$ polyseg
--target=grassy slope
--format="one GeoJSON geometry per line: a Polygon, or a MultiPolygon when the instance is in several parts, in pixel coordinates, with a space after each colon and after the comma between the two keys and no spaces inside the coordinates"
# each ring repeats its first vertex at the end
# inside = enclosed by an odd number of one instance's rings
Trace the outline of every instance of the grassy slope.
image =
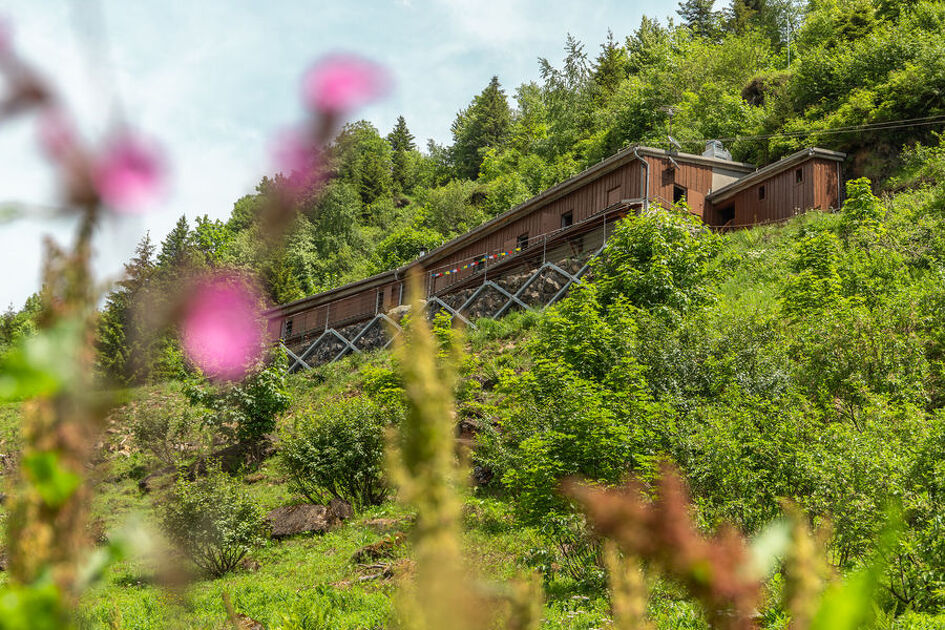
{"type": "MultiPolygon", "coordinates": [[[[328,535],[271,542],[251,555],[259,570],[243,569],[218,580],[195,580],[183,596],[176,597],[154,583],[154,568],[147,563],[124,562],[109,571],[103,584],[83,599],[83,614],[90,627],[105,627],[142,628],[190,627],[227,628],[221,595],[228,592],[237,610],[262,622],[268,628],[375,628],[388,626],[394,606],[395,580],[359,579],[377,573],[377,569],[360,567],[350,559],[356,549],[384,538],[388,531],[370,523],[377,518],[393,519],[393,529],[403,526],[409,515],[392,501],[360,515],[328,535]]],[[[775,283],[784,273],[790,239],[804,223],[832,219],[809,214],[781,227],[764,227],[728,235],[724,240],[732,255],[716,314],[719,318],[746,307],[767,311],[777,306],[775,283]]],[[[539,544],[535,533],[516,524],[509,504],[500,498],[471,494],[466,501],[466,545],[471,564],[486,579],[505,580],[526,574],[528,551],[539,544]]],[[[490,388],[500,370],[521,368],[529,362],[521,348],[536,316],[518,313],[500,322],[484,322],[469,337],[469,382],[476,381],[460,406],[460,413],[472,413],[478,404],[495,402],[490,388]]],[[[98,530],[109,531],[135,515],[151,515],[153,499],[139,491],[135,480],[142,470],[142,455],[116,447],[94,473],[100,484],[91,514],[98,530]]],[[[607,601],[600,591],[586,590],[561,576],[546,584],[546,628],[599,628],[607,626],[607,601]]],[[[385,353],[353,358],[292,378],[295,407],[302,408],[323,398],[360,390],[371,367],[390,364],[385,353]]],[[[650,613],[659,628],[704,628],[694,607],[667,588],[655,584],[650,613]]],[[[243,478],[245,490],[266,510],[294,501],[274,461],[269,462],[256,474],[243,478]]],[[[17,406],[0,406],[0,441],[6,452],[16,449],[17,406]]],[[[945,627],[945,620],[938,622],[900,617],[895,627],[945,627]]],[[[779,628],[784,624],[771,616],[766,625],[779,628]]],[[[111,435],[112,444],[121,440],[122,431],[111,435]]],[[[408,548],[397,551],[398,558],[409,556],[408,548]]]]}

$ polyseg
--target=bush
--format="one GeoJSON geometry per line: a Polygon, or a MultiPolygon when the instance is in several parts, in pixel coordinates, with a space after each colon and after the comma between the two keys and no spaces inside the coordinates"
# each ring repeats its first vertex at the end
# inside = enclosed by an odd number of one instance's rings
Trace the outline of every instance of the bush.
{"type": "Polygon", "coordinates": [[[281,434],[280,460],[289,477],[290,487],[313,503],[325,503],[332,498],[342,499],[359,508],[379,504],[387,498],[389,490],[383,474],[385,435],[385,428],[395,420],[397,413],[384,409],[363,396],[332,401],[297,415],[281,434]]]}
{"type": "Polygon", "coordinates": [[[137,448],[144,452],[149,452],[163,464],[173,465],[187,452],[195,447],[198,436],[194,435],[194,428],[199,422],[197,415],[180,394],[175,392],[158,391],[151,394],[143,400],[130,403],[122,412],[122,421],[130,428],[132,437],[137,448]]]}
{"type": "Polygon", "coordinates": [[[209,471],[207,476],[193,481],[180,476],[165,498],[162,507],[162,526],[170,539],[200,568],[214,577],[219,577],[234,569],[246,554],[262,542],[262,515],[257,505],[250,500],[238,483],[216,467],[209,471]]]}
{"type": "Polygon", "coordinates": [[[231,438],[251,443],[260,441],[275,430],[276,416],[289,408],[291,401],[285,382],[282,365],[276,364],[249,375],[242,383],[217,386],[188,383],[184,392],[192,404],[202,406],[208,410],[204,415],[204,423],[219,430],[231,438]]]}
{"type": "Polygon", "coordinates": [[[593,265],[594,280],[600,290],[601,304],[607,306],[622,296],[633,305],[673,319],[679,314],[709,302],[712,297],[712,271],[709,264],[718,250],[718,238],[702,225],[700,220],[688,214],[686,206],[681,205],[668,210],[657,208],[644,214],[630,216],[619,222],[608,240],[606,251],[593,265]]]}

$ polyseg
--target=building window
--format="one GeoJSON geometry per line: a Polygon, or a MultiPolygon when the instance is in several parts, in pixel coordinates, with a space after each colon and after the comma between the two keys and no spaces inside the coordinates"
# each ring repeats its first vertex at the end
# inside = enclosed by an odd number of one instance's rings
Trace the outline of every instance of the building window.
{"type": "Polygon", "coordinates": [[[673,185],[673,203],[677,204],[686,198],[687,190],[686,188],[678,185],[673,185]]]}
{"type": "Polygon", "coordinates": [[[799,168],[795,170],[795,182],[798,183],[802,183],[803,181],[803,168],[799,168]]]}
{"type": "Polygon", "coordinates": [[[287,338],[292,335],[293,323],[293,319],[286,319],[283,324],[283,337],[287,338]]]}
{"type": "Polygon", "coordinates": [[[519,250],[524,250],[528,247],[529,241],[529,237],[527,232],[522,234],[517,237],[516,246],[519,250]]]}
{"type": "Polygon", "coordinates": [[[561,217],[561,223],[560,227],[563,229],[569,227],[573,224],[573,211],[569,211],[562,214],[561,217]]]}
{"type": "Polygon", "coordinates": [[[758,196],[759,200],[764,200],[766,197],[766,187],[764,186],[760,186],[758,190],[758,196]]]}

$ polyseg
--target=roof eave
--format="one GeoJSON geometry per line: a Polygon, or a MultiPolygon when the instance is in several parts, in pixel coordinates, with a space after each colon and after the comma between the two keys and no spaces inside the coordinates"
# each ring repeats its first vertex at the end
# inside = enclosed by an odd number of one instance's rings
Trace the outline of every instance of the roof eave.
{"type": "Polygon", "coordinates": [[[787,156],[723,187],[711,192],[706,196],[706,200],[713,203],[726,200],[738,193],[768,178],[809,159],[821,158],[841,162],[847,157],[845,153],[814,147],[808,147],[787,156]]]}

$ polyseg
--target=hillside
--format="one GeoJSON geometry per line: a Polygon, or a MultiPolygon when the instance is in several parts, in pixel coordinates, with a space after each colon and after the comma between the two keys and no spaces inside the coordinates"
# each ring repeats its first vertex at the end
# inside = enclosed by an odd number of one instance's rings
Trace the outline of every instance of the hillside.
{"type": "MultiPolygon", "coordinates": [[[[825,551],[832,570],[846,575],[870,558],[889,501],[900,501],[905,525],[876,595],[882,613],[878,627],[939,628],[945,570],[940,553],[945,424],[943,420],[942,321],[945,217],[938,188],[925,185],[880,201],[862,184],[852,185],[843,213],[804,215],[783,226],[766,226],[717,236],[697,230],[682,215],[660,212],[628,220],[615,232],[608,255],[595,269],[593,280],[544,313],[515,313],[500,321],[483,320],[466,332],[457,393],[458,423],[465,438],[475,433],[474,483],[464,494],[464,543],[474,567],[488,579],[505,581],[539,570],[544,582],[546,628],[606,627],[610,606],[597,564],[579,550],[581,524],[555,491],[555,479],[574,474],[613,483],[629,472],[651,479],[658,461],[668,457],[680,467],[691,487],[697,522],[708,532],[726,522],[751,535],[780,515],[783,497],[805,510],[813,527],[830,522],[825,551]]],[[[190,627],[225,627],[220,593],[228,593],[236,608],[271,628],[365,628],[389,624],[399,576],[410,571],[411,546],[397,541],[391,552],[369,561],[351,560],[356,550],[412,528],[410,511],[387,499],[326,534],[267,542],[226,578],[197,580],[177,607],[162,588],[158,564],[123,561],[110,570],[103,585],[84,598],[83,615],[98,627],[158,628],[174,617],[190,627]]],[[[178,444],[184,462],[213,447],[215,431],[198,421],[207,408],[187,402],[186,386],[170,384],[133,389],[130,402],[115,413],[104,456],[96,468],[95,532],[109,532],[134,513],[161,513],[165,489],[142,493],[137,481],[159,467],[155,439],[178,444]]],[[[310,420],[352,414],[379,432],[402,412],[400,381],[391,354],[381,351],[287,377],[288,410],[278,416],[277,454],[237,474],[240,492],[264,510],[303,501],[281,454],[310,420]]],[[[704,627],[699,608],[677,585],[654,580],[647,614],[658,628],[704,627]]],[[[784,580],[774,573],[760,614],[763,627],[785,627],[784,580]]],[[[5,426],[16,424],[16,414],[7,408],[5,426]]],[[[925,169],[936,167],[936,158],[926,156],[925,169]]]]}
{"type": "MultiPolygon", "coordinates": [[[[945,141],[945,3],[919,0],[734,1],[720,12],[707,0],[687,0],[679,5],[680,23],[644,19],[636,30],[608,38],[594,55],[569,36],[561,64],[539,60],[539,79],[507,92],[496,77],[455,117],[450,145],[419,148],[403,116],[386,136],[365,120],[341,124],[348,110],[316,105],[305,112],[301,173],[290,164],[235,203],[227,221],[183,217],[160,244],[145,238],[102,303],[91,269],[93,233],[111,207],[91,153],[71,144],[52,161],[82,219],[74,251],[50,249],[43,291],[0,319],[0,472],[4,480],[0,628],[388,628],[711,628],[821,630],[945,628],[945,141]],[[263,344],[259,311],[404,264],[634,143],[700,153],[707,140],[721,140],[735,159],[763,165],[810,144],[845,152],[843,206],[749,229],[712,231],[680,201],[670,208],[647,202],[602,232],[608,246],[564,299],[543,310],[518,310],[464,327],[444,316],[418,317],[419,301],[398,309],[403,343],[288,375],[283,351],[263,344]]],[[[346,56],[316,67],[358,81],[378,69],[346,56]]],[[[154,183],[154,165],[131,150],[131,180],[147,189],[154,183]]],[[[47,93],[26,80],[17,89],[46,107],[47,93]]]]}

